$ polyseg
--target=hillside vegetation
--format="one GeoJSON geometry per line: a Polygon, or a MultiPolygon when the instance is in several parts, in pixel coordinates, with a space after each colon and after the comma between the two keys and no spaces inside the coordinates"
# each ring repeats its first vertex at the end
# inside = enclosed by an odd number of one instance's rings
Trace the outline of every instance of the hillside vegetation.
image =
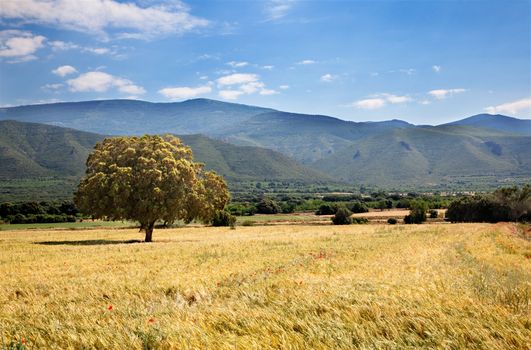
{"type": "MultiPolygon", "coordinates": [[[[481,114],[439,126],[417,126],[398,120],[375,122],[352,122],[328,116],[290,113],[264,108],[203,99],[195,99],[176,103],[151,103],[142,101],[120,100],[94,101],[0,108],[0,119],[12,119],[58,125],[108,135],[122,135],[151,133],[200,134],[237,145],[267,148],[281,153],[319,172],[323,172],[339,181],[346,181],[352,184],[402,190],[491,189],[507,183],[527,183],[531,177],[531,121],[496,115],[481,114]]],[[[228,177],[236,175],[242,178],[266,178],[274,157],[277,167],[286,168],[284,160],[260,150],[259,159],[266,155],[265,169],[251,162],[246,174],[241,172],[243,162],[232,161],[233,169],[224,168],[228,177]]],[[[279,179],[287,179],[302,171],[298,165],[284,174],[273,168],[279,179]]],[[[208,159],[222,168],[230,156],[214,157],[215,152],[210,152],[208,159]]],[[[303,169],[306,178],[316,176],[303,169]]]]}
{"type": "Polygon", "coordinates": [[[95,348],[164,349],[168,348],[265,349],[353,349],[441,348],[462,349],[524,349],[530,347],[529,306],[531,267],[531,245],[519,228],[510,224],[440,224],[433,225],[394,226],[366,225],[351,227],[323,226],[295,226],[220,228],[194,228],[161,230],[153,244],[126,243],[141,237],[136,229],[116,230],[0,232],[0,338],[5,344],[27,342],[31,348],[95,348]]]}

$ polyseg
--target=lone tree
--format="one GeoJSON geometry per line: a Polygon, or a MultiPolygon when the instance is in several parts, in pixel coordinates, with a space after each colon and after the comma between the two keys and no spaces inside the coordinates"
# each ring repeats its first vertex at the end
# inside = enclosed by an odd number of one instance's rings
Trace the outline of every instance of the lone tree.
{"type": "Polygon", "coordinates": [[[179,139],[170,135],[162,136],[145,135],[141,137],[119,137],[107,138],[96,145],[94,151],[88,156],[86,175],[81,181],[75,194],[75,203],[81,211],[97,218],[138,221],[145,232],[145,242],[151,242],[154,225],[159,220],[170,223],[180,219],[187,223],[195,219],[210,222],[217,211],[222,210],[228,202],[230,197],[225,180],[213,172],[203,171],[203,164],[194,163],[191,149],[181,143],[179,139]]]}

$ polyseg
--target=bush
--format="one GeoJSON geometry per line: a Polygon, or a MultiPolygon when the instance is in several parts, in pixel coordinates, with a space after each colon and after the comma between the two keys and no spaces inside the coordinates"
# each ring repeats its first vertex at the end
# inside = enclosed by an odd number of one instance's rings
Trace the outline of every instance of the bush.
{"type": "Polygon", "coordinates": [[[404,221],[404,223],[409,224],[419,224],[427,220],[426,211],[428,210],[428,206],[427,205],[424,201],[420,200],[415,200],[410,203],[410,214],[405,216],[404,221]]]}
{"type": "Polygon", "coordinates": [[[432,209],[432,210],[429,211],[430,217],[431,218],[436,218],[438,217],[438,213],[437,210],[432,209]]]}
{"type": "Polygon", "coordinates": [[[319,208],[315,213],[317,215],[332,215],[336,213],[337,211],[337,206],[335,205],[326,204],[322,204],[319,208]]]}
{"type": "Polygon", "coordinates": [[[240,216],[251,216],[255,214],[256,212],[256,208],[253,204],[247,203],[240,203],[238,204],[229,204],[226,209],[233,215],[240,216]]]}
{"type": "Polygon", "coordinates": [[[295,210],[295,205],[292,203],[284,202],[280,204],[281,210],[281,212],[285,214],[293,213],[295,210]]]}
{"type": "Polygon", "coordinates": [[[364,213],[369,211],[368,207],[363,203],[359,202],[355,202],[350,205],[350,210],[354,213],[364,213]]]}
{"type": "Polygon", "coordinates": [[[389,218],[387,221],[387,223],[393,225],[397,224],[397,219],[393,218],[389,218]]]}
{"type": "Polygon", "coordinates": [[[223,226],[227,226],[234,227],[236,222],[236,217],[232,215],[226,211],[219,211],[214,214],[214,216],[212,220],[212,226],[219,227],[223,226]]]}
{"type": "Polygon", "coordinates": [[[264,198],[256,205],[257,213],[266,214],[276,214],[280,212],[281,210],[280,206],[274,201],[272,199],[268,198],[264,198]]]}
{"type": "Polygon", "coordinates": [[[366,218],[361,217],[359,218],[350,218],[352,219],[352,223],[355,224],[366,224],[370,221],[366,218]]]}
{"type": "Polygon", "coordinates": [[[343,207],[339,207],[336,212],[333,218],[332,219],[333,224],[336,225],[347,225],[352,223],[352,219],[351,217],[352,213],[347,208],[343,207]]]}
{"type": "Polygon", "coordinates": [[[242,226],[254,226],[255,222],[251,220],[246,220],[242,222],[242,226]]]}

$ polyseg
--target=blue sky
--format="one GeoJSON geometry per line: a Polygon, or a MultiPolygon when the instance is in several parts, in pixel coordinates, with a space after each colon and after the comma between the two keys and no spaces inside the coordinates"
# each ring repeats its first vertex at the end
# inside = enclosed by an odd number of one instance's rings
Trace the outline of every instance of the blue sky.
{"type": "Polygon", "coordinates": [[[355,121],[401,119],[418,124],[437,124],[484,112],[503,114],[531,119],[531,1],[176,1],[46,0],[3,0],[0,4],[0,105],[5,106],[63,101],[118,98],[134,98],[156,102],[169,102],[201,97],[269,107],[292,112],[329,115],[355,121]]]}

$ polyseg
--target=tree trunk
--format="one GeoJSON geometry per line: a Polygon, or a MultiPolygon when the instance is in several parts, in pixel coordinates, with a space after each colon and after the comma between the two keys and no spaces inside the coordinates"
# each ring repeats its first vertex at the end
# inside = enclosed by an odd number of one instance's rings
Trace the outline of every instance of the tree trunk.
{"type": "Polygon", "coordinates": [[[146,232],[145,238],[145,242],[152,242],[152,235],[155,222],[151,222],[147,224],[146,223],[145,230],[145,234],[146,232]]]}

